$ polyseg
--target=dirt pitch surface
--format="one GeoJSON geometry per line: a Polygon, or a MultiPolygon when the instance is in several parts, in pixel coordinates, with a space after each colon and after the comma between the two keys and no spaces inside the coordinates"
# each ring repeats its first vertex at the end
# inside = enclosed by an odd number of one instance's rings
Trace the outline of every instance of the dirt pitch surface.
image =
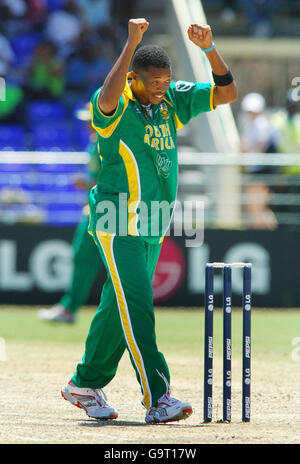
{"type": "MultiPolygon", "coordinates": [[[[193,404],[194,414],[184,421],[160,425],[146,425],[144,421],[145,411],[140,402],[142,396],[127,354],[122,359],[116,376],[106,390],[109,402],[120,412],[117,420],[104,422],[89,419],[83,411],[71,405],[60,396],[60,389],[71,376],[82,355],[82,344],[69,344],[63,345],[34,340],[25,343],[15,340],[9,340],[6,347],[7,357],[5,362],[0,362],[1,373],[0,422],[0,443],[5,444],[182,444],[245,444],[300,443],[300,363],[292,360],[289,352],[282,361],[264,362],[263,358],[253,359],[252,366],[252,387],[251,422],[247,424],[241,422],[241,383],[239,377],[233,382],[232,399],[232,423],[226,424],[217,422],[222,416],[221,380],[221,359],[215,359],[214,422],[210,424],[203,424],[203,354],[193,355],[181,355],[173,351],[165,352],[174,381],[173,396],[189,401],[193,404]]],[[[233,361],[233,370],[240,371],[239,361],[233,361]]]]}

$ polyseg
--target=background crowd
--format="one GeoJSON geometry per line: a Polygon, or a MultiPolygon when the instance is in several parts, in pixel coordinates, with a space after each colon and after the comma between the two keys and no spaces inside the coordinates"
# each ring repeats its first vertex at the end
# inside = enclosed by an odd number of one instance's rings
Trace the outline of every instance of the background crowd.
{"type": "Polygon", "coordinates": [[[0,74],[6,81],[6,99],[0,104],[0,124],[11,124],[21,126],[16,130],[2,129],[2,142],[9,147],[18,149],[22,148],[35,150],[51,148],[54,140],[59,148],[83,149],[86,144],[86,133],[78,135],[78,127],[72,127],[73,117],[75,109],[89,99],[93,92],[101,85],[111,66],[122,47],[126,36],[127,18],[135,16],[136,0],[45,0],[0,0],[0,74]],[[48,128],[51,119],[51,134],[44,131],[37,124],[47,123],[48,128]],[[74,141],[74,133],[78,137],[74,141]]]}
{"type": "Polygon", "coordinates": [[[277,10],[282,9],[292,18],[300,15],[300,4],[299,0],[216,0],[203,0],[202,3],[205,9],[215,3],[221,10],[220,15],[223,22],[231,24],[236,20],[239,13],[241,13],[247,18],[249,25],[249,35],[253,37],[258,37],[263,38],[272,36],[272,22],[274,15],[279,11],[277,10]]]}

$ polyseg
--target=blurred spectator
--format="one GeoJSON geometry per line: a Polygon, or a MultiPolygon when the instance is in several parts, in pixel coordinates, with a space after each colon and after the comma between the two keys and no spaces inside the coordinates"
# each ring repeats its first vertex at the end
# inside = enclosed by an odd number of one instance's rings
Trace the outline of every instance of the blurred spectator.
{"type": "Polygon", "coordinates": [[[66,74],[67,90],[72,93],[74,93],[77,98],[89,100],[94,92],[103,82],[111,68],[111,64],[102,57],[102,45],[98,34],[85,32],[81,35],[80,45],[77,52],[68,60],[66,74]]]}
{"type": "MultiPolygon", "coordinates": [[[[266,153],[276,151],[275,140],[275,132],[271,124],[265,114],[266,103],[264,98],[261,94],[255,93],[249,93],[243,99],[241,103],[242,116],[241,133],[241,151],[247,153],[266,153]]],[[[269,207],[270,194],[269,187],[262,182],[258,180],[249,184],[244,187],[244,192],[246,197],[245,212],[248,217],[250,227],[257,229],[273,229],[277,227],[277,221],[275,215],[269,207]]],[[[255,174],[264,173],[269,173],[271,169],[261,166],[253,166],[246,172],[255,174]]]]}
{"type": "Polygon", "coordinates": [[[35,32],[42,32],[48,13],[46,0],[27,0],[28,8],[26,18],[26,20],[28,23],[30,31],[35,32]]]}
{"type": "MultiPolygon", "coordinates": [[[[84,24],[91,28],[95,30],[104,26],[108,26],[111,22],[110,11],[110,0],[75,0],[76,4],[81,11],[82,17],[84,24]]],[[[127,2],[124,3],[127,4],[127,2]]]]}
{"type": "Polygon", "coordinates": [[[81,10],[84,26],[86,28],[99,34],[103,45],[103,56],[112,60],[116,59],[124,45],[124,40],[126,40],[127,34],[128,20],[133,17],[135,17],[137,0],[128,0],[125,2],[122,0],[75,0],[77,5],[81,10]]]}
{"type": "Polygon", "coordinates": [[[278,0],[240,0],[243,7],[249,19],[251,27],[251,35],[258,38],[267,37],[271,36],[271,20],[274,12],[278,5],[278,0]]]}
{"type": "Polygon", "coordinates": [[[27,5],[25,0],[0,0],[0,8],[1,28],[2,32],[9,38],[13,37],[16,34],[24,32],[28,27],[26,20],[25,20],[28,9],[27,5]]]}
{"type": "Polygon", "coordinates": [[[63,9],[54,11],[50,13],[45,26],[45,34],[46,38],[52,41],[57,47],[59,56],[62,58],[66,58],[76,49],[76,45],[83,27],[83,24],[80,17],[80,10],[74,0],[67,0],[63,9]]]}
{"type": "MultiPolygon", "coordinates": [[[[274,113],[271,118],[271,122],[276,130],[278,139],[278,152],[290,154],[296,153],[300,154],[300,108],[299,101],[296,100],[293,94],[294,89],[290,89],[286,95],[285,109],[280,110],[274,113]]],[[[300,166],[291,166],[284,168],[284,173],[300,173],[300,166]]]]}
{"type": "Polygon", "coordinates": [[[247,218],[249,227],[253,229],[263,229],[272,230],[278,228],[278,222],[274,213],[268,206],[270,199],[270,192],[269,188],[265,185],[261,183],[251,183],[245,187],[245,193],[247,198],[247,202],[245,206],[245,211],[247,218]]]}
{"type": "MultiPolygon", "coordinates": [[[[61,322],[70,323],[75,322],[78,313],[80,309],[86,302],[93,284],[100,270],[103,272],[104,268],[97,254],[94,241],[88,232],[89,219],[90,213],[88,205],[83,208],[80,221],[76,229],[72,243],[73,255],[73,267],[71,279],[67,290],[59,302],[49,309],[42,308],[38,312],[38,317],[44,321],[53,322],[61,322]]],[[[84,122],[89,133],[89,139],[86,151],[90,155],[88,165],[89,175],[73,179],[77,188],[86,190],[87,194],[87,201],[89,191],[96,182],[101,165],[97,144],[97,139],[95,131],[91,124],[91,119],[90,104],[88,101],[84,106],[76,111],[75,116],[78,120],[84,122]]]]}
{"type": "Polygon", "coordinates": [[[33,199],[29,193],[20,188],[13,188],[5,187],[0,192],[0,222],[9,224],[20,223],[35,224],[44,222],[44,214],[43,210],[33,203],[33,199]]]}
{"type": "MultiPolygon", "coordinates": [[[[290,89],[286,95],[285,108],[276,112],[272,116],[271,121],[277,132],[278,142],[278,150],[280,153],[300,155],[300,124],[299,101],[296,100],[297,95],[294,96],[295,89],[290,89]]],[[[283,174],[281,184],[277,185],[275,191],[280,194],[290,194],[299,195],[300,191],[299,183],[300,165],[293,165],[283,166],[280,171],[283,174]],[[295,180],[290,183],[289,178],[285,176],[294,176],[295,180]]],[[[299,212],[299,203],[298,201],[288,205],[278,207],[279,212],[288,212],[295,211],[299,212]]],[[[299,161],[300,157],[297,157],[297,161],[299,161]]]]}
{"type": "Polygon", "coordinates": [[[5,100],[0,102],[0,124],[18,124],[23,125],[25,121],[24,111],[25,103],[24,93],[20,85],[17,84],[6,79],[5,100]]]}
{"type": "Polygon", "coordinates": [[[58,99],[63,96],[65,83],[63,62],[56,57],[56,47],[51,41],[47,40],[38,45],[35,50],[33,60],[29,72],[26,88],[28,97],[34,99],[58,99]]]}
{"type": "Polygon", "coordinates": [[[11,66],[15,59],[15,55],[10,43],[4,35],[0,34],[0,76],[3,76],[7,74],[9,70],[10,66],[11,66]]]}
{"type": "Polygon", "coordinates": [[[300,1],[298,0],[287,0],[289,10],[289,14],[294,17],[295,16],[299,16],[300,14],[300,1]]]}
{"type": "Polygon", "coordinates": [[[27,11],[27,7],[26,0],[2,0],[1,4],[7,7],[12,15],[17,17],[24,16],[27,11]]]}
{"type": "Polygon", "coordinates": [[[228,24],[233,22],[236,18],[237,6],[237,0],[223,0],[222,5],[221,18],[223,22],[228,24]]]}
{"type": "Polygon", "coordinates": [[[114,42],[114,45],[118,55],[121,51],[123,49],[124,43],[127,37],[128,23],[128,19],[136,17],[136,13],[138,1],[136,0],[129,0],[125,2],[121,0],[111,0],[111,25],[112,33],[111,35],[114,42]]]}
{"type": "MultiPolygon", "coordinates": [[[[253,92],[246,95],[241,102],[242,115],[240,124],[241,134],[241,148],[242,152],[255,153],[272,153],[276,151],[275,131],[265,113],[266,105],[265,99],[261,94],[253,92]]],[[[253,171],[261,171],[261,167],[255,167],[253,171]]]]}
{"type": "Polygon", "coordinates": [[[136,0],[129,0],[125,3],[121,0],[111,0],[111,13],[112,21],[123,27],[127,29],[128,27],[128,20],[131,18],[136,17],[136,13],[138,1],[136,0]]]}
{"type": "MultiPolygon", "coordinates": [[[[261,38],[269,37],[273,34],[272,25],[273,18],[276,13],[276,21],[282,17],[288,20],[288,16],[293,18],[300,15],[300,0],[211,0],[202,0],[203,8],[208,12],[216,15],[226,24],[237,23],[233,26],[237,26],[239,15],[242,11],[249,23],[250,29],[249,33],[254,37],[261,38]]],[[[287,36],[292,30],[284,24],[282,33],[287,36]]],[[[231,31],[236,35],[235,31],[241,31],[235,28],[231,31]]],[[[276,36],[282,34],[276,30],[276,36]]],[[[230,30],[227,29],[226,33],[231,34],[230,30]]],[[[123,0],[119,0],[121,4],[123,0]]]]}

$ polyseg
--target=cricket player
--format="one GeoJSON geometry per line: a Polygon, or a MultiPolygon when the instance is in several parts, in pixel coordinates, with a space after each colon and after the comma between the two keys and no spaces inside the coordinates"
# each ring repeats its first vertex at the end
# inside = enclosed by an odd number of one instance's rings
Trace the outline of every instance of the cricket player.
{"type": "MultiPolygon", "coordinates": [[[[72,242],[73,260],[73,267],[70,282],[66,292],[57,304],[48,309],[42,308],[37,313],[39,319],[48,322],[74,323],[80,307],[86,303],[93,284],[100,271],[104,270],[104,266],[94,241],[88,231],[90,212],[88,204],[83,208],[80,220],[76,228],[72,242]]],[[[95,185],[97,181],[97,176],[101,165],[101,161],[98,151],[98,145],[96,133],[91,124],[91,118],[90,105],[88,102],[84,107],[77,110],[75,114],[76,118],[82,121],[87,125],[90,132],[90,139],[86,151],[89,155],[88,170],[88,180],[77,180],[75,185],[88,191],[95,185]]]]}
{"type": "Polygon", "coordinates": [[[159,256],[164,235],[170,225],[161,220],[161,209],[154,207],[160,201],[173,206],[176,197],[178,169],[176,131],[198,114],[215,109],[219,105],[234,101],[237,97],[236,85],[231,72],[219,54],[213,41],[210,25],[191,24],[187,29],[188,36],[193,45],[201,48],[210,62],[215,83],[172,82],[170,58],[161,47],[149,45],[137,48],[150,24],[144,18],[129,20],[127,41],[121,54],[103,84],[92,97],[91,105],[94,128],[97,132],[102,162],[97,184],[90,192],[90,205],[91,219],[89,229],[96,243],[107,270],[107,279],[103,287],[99,308],[94,317],[87,337],[85,353],[69,383],[62,388],[62,396],[72,404],[85,410],[88,416],[97,419],[114,419],[118,417],[117,411],[109,405],[102,389],[114,378],[122,354],[127,349],[141,389],[142,403],[146,410],[145,420],[147,424],[161,423],[185,419],[192,414],[192,406],[171,396],[170,387],[170,375],[167,363],[156,342],[154,309],[151,282],[159,256]],[[128,72],[132,59],[132,71],[128,72]],[[115,210],[115,215],[107,213],[115,210]]]}

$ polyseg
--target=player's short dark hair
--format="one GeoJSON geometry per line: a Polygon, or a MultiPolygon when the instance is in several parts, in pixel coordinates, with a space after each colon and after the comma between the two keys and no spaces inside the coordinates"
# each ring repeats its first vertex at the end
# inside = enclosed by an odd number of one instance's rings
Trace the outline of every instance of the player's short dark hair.
{"type": "Polygon", "coordinates": [[[171,68],[171,61],[166,51],[162,47],[155,45],[145,45],[138,48],[134,55],[133,59],[132,66],[133,71],[138,72],[142,70],[147,70],[151,66],[158,68],[171,68]]]}

